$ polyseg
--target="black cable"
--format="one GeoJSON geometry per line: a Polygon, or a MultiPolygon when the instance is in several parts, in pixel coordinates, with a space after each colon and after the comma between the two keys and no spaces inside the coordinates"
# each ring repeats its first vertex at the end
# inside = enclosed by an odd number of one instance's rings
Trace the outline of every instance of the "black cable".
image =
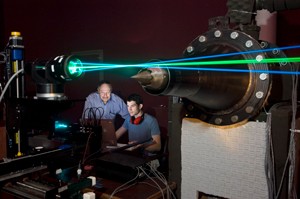
{"type": "Polygon", "coordinates": [[[4,52],[0,52],[0,55],[3,56],[3,61],[0,61],[0,63],[6,63],[7,57],[5,53],[4,52]]]}

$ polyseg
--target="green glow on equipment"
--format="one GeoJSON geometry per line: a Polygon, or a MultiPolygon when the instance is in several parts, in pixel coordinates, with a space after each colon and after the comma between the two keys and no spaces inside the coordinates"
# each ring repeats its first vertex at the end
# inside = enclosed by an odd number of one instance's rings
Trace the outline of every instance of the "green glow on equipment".
{"type": "Polygon", "coordinates": [[[62,122],[63,121],[55,121],[55,129],[57,130],[61,129],[65,129],[69,127],[68,126],[67,124],[62,122]]]}
{"type": "Polygon", "coordinates": [[[66,69],[67,69],[67,73],[69,74],[72,79],[75,78],[80,77],[82,75],[83,71],[83,65],[81,61],[77,58],[72,58],[72,59],[68,61],[66,69]]]}

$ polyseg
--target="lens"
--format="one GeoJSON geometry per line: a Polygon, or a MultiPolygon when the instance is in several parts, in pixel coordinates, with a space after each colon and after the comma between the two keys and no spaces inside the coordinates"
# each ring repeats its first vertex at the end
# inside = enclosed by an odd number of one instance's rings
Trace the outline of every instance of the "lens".
{"type": "Polygon", "coordinates": [[[66,70],[70,77],[72,79],[80,77],[83,73],[82,65],[83,67],[83,65],[80,59],[73,57],[75,58],[70,58],[70,59],[66,64],[66,70]]]}

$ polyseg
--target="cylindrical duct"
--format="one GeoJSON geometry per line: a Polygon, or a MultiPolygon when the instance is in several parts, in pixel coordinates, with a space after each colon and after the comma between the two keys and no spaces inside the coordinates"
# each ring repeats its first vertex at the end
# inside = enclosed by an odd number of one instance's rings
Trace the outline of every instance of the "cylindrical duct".
{"type": "Polygon", "coordinates": [[[208,123],[216,125],[231,125],[248,119],[257,114],[267,100],[269,96],[272,84],[271,75],[267,72],[271,69],[274,69],[277,65],[264,63],[263,60],[271,56],[275,56],[275,51],[267,52],[264,49],[269,47],[267,42],[259,42],[243,32],[229,29],[213,29],[196,38],[186,49],[184,53],[185,59],[189,61],[186,63],[188,70],[183,67],[179,69],[161,67],[171,62],[161,62],[161,66],[158,61],[157,67],[148,68],[141,71],[133,77],[137,79],[143,87],[146,92],[155,95],[164,95],[177,96],[186,99],[185,103],[188,112],[191,117],[196,117],[208,123]],[[253,60],[253,62],[244,63],[238,62],[230,64],[227,63],[215,65],[209,65],[214,61],[220,62],[224,60],[226,61],[245,60],[253,60]],[[191,60],[208,63],[204,66],[195,66],[191,69],[188,65],[191,60]]]}

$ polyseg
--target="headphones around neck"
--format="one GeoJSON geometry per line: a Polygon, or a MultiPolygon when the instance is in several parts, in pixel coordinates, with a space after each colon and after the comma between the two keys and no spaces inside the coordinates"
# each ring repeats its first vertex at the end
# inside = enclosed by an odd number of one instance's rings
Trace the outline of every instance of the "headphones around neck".
{"type": "Polygon", "coordinates": [[[136,117],[132,116],[130,120],[131,123],[135,125],[137,125],[141,124],[144,118],[144,114],[140,115],[142,116],[136,117]]]}

